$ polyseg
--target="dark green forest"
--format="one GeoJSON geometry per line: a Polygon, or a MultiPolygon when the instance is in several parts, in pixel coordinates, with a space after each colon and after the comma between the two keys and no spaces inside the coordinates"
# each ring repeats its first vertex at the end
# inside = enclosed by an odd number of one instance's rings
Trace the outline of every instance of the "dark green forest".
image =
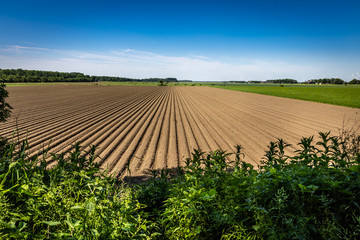
{"type": "MultiPolygon", "coordinates": [[[[99,82],[103,81],[114,82],[158,82],[163,81],[164,83],[173,82],[193,82],[190,80],[179,80],[176,78],[171,77],[167,78],[147,78],[141,79],[121,77],[105,76],[92,76],[77,72],[68,72],[46,71],[34,70],[12,69],[0,69],[0,81],[8,83],[35,82],[99,82]]],[[[356,79],[351,80],[350,82],[346,82],[339,78],[324,78],[320,79],[312,79],[303,83],[312,84],[360,84],[360,80],[356,79]]],[[[295,84],[300,83],[294,79],[284,78],[286,79],[277,79],[262,81],[253,80],[249,81],[224,81],[230,83],[268,83],[291,84],[295,84]]]]}
{"type": "Polygon", "coordinates": [[[349,84],[360,84],[360,80],[354,79],[350,81],[349,84]]]}
{"type": "Polygon", "coordinates": [[[345,81],[339,78],[324,78],[320,79],[313,79],[309,81],[312,82],[320,84],[344,84],[345,82],[345,81]]]}
{"type": "Polygon", "coordinates": [[[4,82],[14,83],[19,82],[97,82],[101,81],[124,82],[159,82],[159,80],[163,80],[165,82],[176,82],[179,81],[175,78],[155,78],[137,79],[120,77],[100,76],[92,76],[77,72],[65,72],[43,71],[34,70],[12,69],[0,69],[0,80],[4,82]]]}
{"type": "Polygon", "coordinates": [[[281,83],[294,84],[298,83],[298,81],[293,79],[289,79],[285,78],[287,79],[281,79],[267,80],[266,83],[281,83]]]}

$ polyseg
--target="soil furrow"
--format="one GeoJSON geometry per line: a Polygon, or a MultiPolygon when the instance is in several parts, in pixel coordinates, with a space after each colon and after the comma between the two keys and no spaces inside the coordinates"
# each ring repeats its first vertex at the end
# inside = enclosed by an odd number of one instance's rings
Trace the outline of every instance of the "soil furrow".
{"type": "MultiPolygon", "coordinates": [[[[50,149],[52,152],[56,152],[62,149],[61,145],[67,146],[79,140],[78,134],[82,134],[82,135],[87,133],[88,129],[99,124],[100,123],[109,116],[113,116],[113,112],[110,112],[109,115],[99,114],[93,116],[89,116],[83,117],[77,121],[73,122],[69,125],[65,125],[61,126],[62,131],[58,131],[47,137],[42,139],[48,140],[51,139],[53,140],[50,145],[50,149]],[[53,137],[55,134],[56,138],[53,137]]],[[[119,110],[115,109],[114,112],[119,110]]],[[[37,142],[33,143],[37,145],[37,142]]],[[[31,138],[28,140],[31,141],[31,138]]],[[[121,113],[123,111],[119,111],[121,113]]]]}
{"type": "Polygon", "coordinates": [[[119,176],[126,166],[131,172],[136,169],[131,168],[130,164],[133,162],[137,164],[142,161],[143,156],[135,156],[135,152],[137,151],[143,140],[145,135],[149,130],[149,127],[153,120],[159,108],[162,103],[162,97],[159,97],[155,103],[151,104],[151,107],[138,123],[138,127],[134,129],[134,135],[130,134],[129,135],[133,139],[129,140],[130,144],[125,147],[123,153],[118,153],[118,157],[115,161],[115,165],[112,170],[116,175],[116,172],[119,176]]]}
{"type": "Polygon", "coordinates": [[[155,99],[151,98],[143,108],[138,111],[130,118],[123,124],[117,130],[114,135],[117,137],[111,141],[107,141],[107,146],[105,150],[99,154],[102,159],[107,159],[106,165],[108,166],[109,170],[113,170],[112,169],[120,159],[123,153],[127,148],[131,142],[134,137],[134,133],[137,133],[139,129],[142,125],[144,121],[149,114],[149,110],[153,107],[154,102],[158,101],[159,97],[158,95],[155,99]]]}
{"type": "MultiPolygon", "coordinates": [[[[302,136],[317,135],[318,131],[330,131],[334,132],[349,120],[347,127],[351,127],[360,115],[360,109],[355,109],[324,104],[205,87],[109,86],[43,86],[41,87],[17,87],[9,88],[9,102],[14,108],[12,120],[0,125],[0,136],[12,137],[15,122],[20,134],[19,139],[29,139],[29,155],[43,157],[41,153],[43,146],[48,147],[49,152],[60,153],[68,156],[72,150],[72,144],[79,141],[83,144],[85,156],[90,150],[90,145],[96,145],[99,157],[96,161],[100,163],[102,168],[108,167],[109,172],[120,178],[147,175],[151,169],[175,168],[184,165],[186,158],[191,157],[194,148],[207,152],[219,149],[234,151],[235,144],[242,144],[246,155],[245,161],[258,165],[269,142],[281,138],[294,146],[287,151],[291,152],[298,148],[297,144],[302,136]]],[[[50,166],[56,163],[47,155],[50,166]]]]}
{"type": "Polygon", "coordinates": [[[154,127],[153,133],[151,136],[150,142],[147,149],[145,154],[144,157],[146,160],[141,164],[140,169],[141,172],[145,172],[149,169],[153,169],[155,161],[157,150],[158,152],[159,138],[160,140],[161,130],[163,126],[164,118],[164,117],[167,110],[166,106],[167,106],[169,95],[165,94],[162,102],[161,111],[158,118],[156,119],[156,123],[154,127]]]}

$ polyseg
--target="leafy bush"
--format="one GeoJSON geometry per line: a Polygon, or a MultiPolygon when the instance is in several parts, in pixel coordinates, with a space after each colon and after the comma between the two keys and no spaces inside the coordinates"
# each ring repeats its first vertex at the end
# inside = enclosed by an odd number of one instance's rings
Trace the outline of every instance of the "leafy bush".
{"type": "Polygon", "coordinates": [[[11,239],[47,239],[51,238],[68,239],[274,239],[360,239],[360,164],[359,136],[345,131],[339,136],[332,136],[328,133],[320,133],[318,142],[314,142],[314,137],[302,138],[299,144],[299,150],[292,156],[287,155],[286,150],[290,145],[281,139],[270,143],[258,170],[245,161],[242,147],[237,145],[235,153],[231,154],[221,150],[205,153],[200,150],[194,150],[191,158],[187,159],[185,168],[178,168],[177,177],[170,177],[169,170],[154,170],[152,179],[141,184],[129,186],[109,176],[106,171],[100,170],[96,161],[95,146],[88,155],[82,154],[80,144],[75,144],[72,153],[68,156],[50,154],[57,164],[50,168],[45,160],[34,157],[30,159],[26,154],[26,142],[16,149],[14,143],[0,160],[0,212],[0,238],[11,239]]]}
{"type": "Polygon", "coordinates": [[[93,147],[88,157],[82,156],[79,143],[74,146],[74,150],[67,159],[62,155],[52,155],[52,159],[58,164],[50,169],[45,160],[27,157],[25,150],[26,143],[24,143],[20,152],[14,154],[14,148],[7,152],[0,162],[0,213],[0,237],[13,239],[26,238],[46,239],[50,238],[83,239],[140,239],[153,236],[150,231],[155,225],[142,218],[142,210],[144,206],[135,199],[133,191],[129,188],[119,185],[116,179],[106,176],[95,162],[95,148],[93,147]]]}
{"type": "MultiPolygon", "coordinates": [[[[8,92],[5,88],[5,84],[1,82],[0,87],[0,122],[5,122],[10,116],[12,108],[9,103],[8,104],[5,100],[8,96],[8,92]]],[[[5,138],[1,136],[0,137],[0,155],[3,155],[5,152],[9,147],[8,140],[5,138]]]]}
{"type": "Polygon", "coordinates": [[[291,145],[280,139],[276,142],[271,142],[265,155],[260,169],[256,170],[250,165],[241,160],[241,147],[237,146],[234,162],[225,161],[230,155],[222,151],[217,151],[206,154],[196,150],[184,169],[184,175],[174,180],[167,199],[161,221],[167,239],[210,239],[240,239],[358,239],[360,235],[360,195],[359,151],[355,152],[348,151],[356,147],[338,137],[332,136],[328,133],[320,133],[320,141],[314,144],[314,137],[303,138],[299,144],[300,148],[293,157],[285,155],[285,149],[291,145]]]}
{"type": "Polygon", "coordinates": [[[5,88],[5,84],[3,83],[1,83],[0,86],[0,122],[5,122],[8,117],[10,117],[12,107],[5,101],[5,97],[6,99],[8,96],[8,92],[5,88]]]}

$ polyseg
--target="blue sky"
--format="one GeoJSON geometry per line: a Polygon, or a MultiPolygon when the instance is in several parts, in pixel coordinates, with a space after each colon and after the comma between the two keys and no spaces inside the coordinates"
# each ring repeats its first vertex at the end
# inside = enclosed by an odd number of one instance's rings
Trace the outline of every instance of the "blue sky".
{"type": "Polygon", "coordinates": [[[97,1],[78,1],[2,0],[0,11],[0,68],[16,68],[61,71],[75,71],[93,75],[105,75],[141,78],[152,77],[175,77],[179,79],[206,80],[262,80],[278,78],[292,78],[303,81],[313,78],[338,77],[348,81],[360,74],[360,1],[282,1],[278,0],[256,1],[196,1],[145,1],[141,0],[97,1]]]}

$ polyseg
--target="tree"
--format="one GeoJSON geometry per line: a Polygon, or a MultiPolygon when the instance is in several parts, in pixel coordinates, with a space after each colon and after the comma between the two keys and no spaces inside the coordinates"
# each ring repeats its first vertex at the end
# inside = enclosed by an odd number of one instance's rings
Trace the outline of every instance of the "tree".
{"type": "MultiPolygon", "coordinates": [[[[0,87],[0,122],[5,122],[8,117],[10,117],[12,107],[5,101],[5,98],[8,97],[8,92],[5,88],[5,84],[1,82],[0,87]]],[[[8,148],[8,143],[7,139],[1,136],[0,137],[0,155],[2,156],[8,148]]]]}
{"type": "Polygon", "coordinates": [[[349,84],[360,84],[360,80],[356,79],[354,79],[350,81],[349,84]]]}
{"type": "Polygon", "coordinates": [[[313,79],[310,81],[320,84],[344,84],[344,80],[343,80],[339,78],[324,78],[320,79],[313,79]]]}
{"type": "Polygon", "coordinates": [[[280,83],[292,84],[296,84],[298,83],[297,80],[291,79],[285,78],[287,79],[279,79],[267,80],[266,83],[278,83],[282,84],[280,83]]]}
{"type": "Polygon", "coordinates": [[[12,107],[5,101],[5,97],[6,99],[8,96],[8,92],[5,88],[5,84],[3,83],[1,83],[0,86],[0,122],[5,122],[8,117],[10,117],[12,107]]]}

